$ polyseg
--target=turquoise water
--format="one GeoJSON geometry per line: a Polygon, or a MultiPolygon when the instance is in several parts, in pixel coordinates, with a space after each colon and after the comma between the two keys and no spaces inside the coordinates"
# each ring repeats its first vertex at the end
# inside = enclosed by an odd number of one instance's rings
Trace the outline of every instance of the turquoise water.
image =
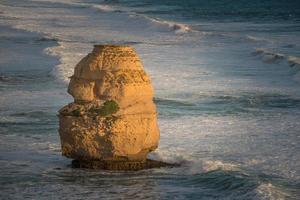
{"type": "Polygon", "coordinates": [[[154,1],[38,0],[18,1],[0,1],[0,199],[212,199],[300,199],[300,151],[299,147],[300,135],[300,70],[299,3],[295,1],[154,1]],[[91,50],[93,45],[100,43],[129,44],[134,46],[141,58],[155,88],[155,101],[158,107],[161,136],[159,148],[148,157],[170,162],[183,162],[182,167],[170,169],[157,169],[134,172],[114,172],[71,169],[70,160],[61,156],[58,130],[57,110],[72,100],[65,90],[76,63],[91,50]]]}

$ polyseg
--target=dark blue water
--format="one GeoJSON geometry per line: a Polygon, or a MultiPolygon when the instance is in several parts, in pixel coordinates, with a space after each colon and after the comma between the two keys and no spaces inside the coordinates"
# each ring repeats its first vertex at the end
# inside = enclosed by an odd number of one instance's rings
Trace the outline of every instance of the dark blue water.
{"type": "Polygon", "coordinates": [[[0,2],[0,192],[0,199],[208,199],[300,199],[300,167],[300,40],[299,3],[295,1],[257,1],[231,1],[227,0],[217,1],[188,0],[184,1],[146,0],[141,1],[93,0],[84,1],[74,0],[40,0],[31,1],[12,0],[0,2]],[[93,45],[98,43],[131,44],[137,50],[151,79],[155,89],[155,102],[158,108],[161,137],[159,148],[148,157],[170,162],[183,162],[182,167],[170,169],[158,169],[135,172],[119,172],[70,169],[70,160],[61,156],[58,128],[57,110],[72,100],[66,91],[70,76],[76,63],[91,50],[93,45]]]}
{"type": "MultiPolygon", "coordinates": [[[[110,5],[119,5],[136,9],[138,13],[159,16],[163,18],[174,18],[195,21],[207,21],[230,22],[234,21],[237,22],[259,22],[261,23],[269,21],[274,22],[274,20],[279,21],[290,21],[299,22],[300,16],[300,4],[295,0],[267,0],[263,1],[257,0],[250,1],[244,0],[232,1],[234,0],[225,0],[219,1],[215,0],[211,1],[197,0],[189,0],[183,1],[177,0],[151,0],[139,1],[133,0],[117,1],[111,0],[113,1],[103,1],[110,5]]],[[[90,1],[96,3],[100,1],[90,1]]]]}

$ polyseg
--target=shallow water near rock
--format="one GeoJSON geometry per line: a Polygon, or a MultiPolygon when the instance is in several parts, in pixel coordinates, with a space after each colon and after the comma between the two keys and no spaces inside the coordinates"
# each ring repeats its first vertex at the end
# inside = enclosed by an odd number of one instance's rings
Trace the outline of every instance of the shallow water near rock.
{"type": "Polygon", "coordinates": [[[299,199],[300,182],[300,167],[299,148],[300,112],[299,67],[294,57],[299,57],[299,16],[292,1],[281,11],[281,1],[259,2],[259,9],[250,5],[244,11],[238,2],[231,13],[216,13],[214,8],[225,9],[224,4],[205,3],[196,1],[183,5],[181,0],[169,6],[168,1],[119,1],[61,1],[51,0],[19,1],[13,0],[0,3],[0,155],[0,199],[204,199],[299,199]],[[66,92],[69,79],[77,62],[91,50],[91,46],[98,43],[131,44],[137,50],[155,88],[155,101],[158,107],[161,138],[158,150],[152,153],[148,158],[172,163],[177,162],[183,163],[181,167],[152,169],[128,172],[103,170],[75,169],[71,167],[71,160],[62,157],[58,133],[57,109],[73,100],[66,92]],[[201,12],[190,8],[201,3],[201,12]],[[262,54],[252,53],[262,50],[262,54]],[[294,61],[291,68],[289,61],[294,61]],[[279,59],[278,54],[285,55],[279,59]]]}

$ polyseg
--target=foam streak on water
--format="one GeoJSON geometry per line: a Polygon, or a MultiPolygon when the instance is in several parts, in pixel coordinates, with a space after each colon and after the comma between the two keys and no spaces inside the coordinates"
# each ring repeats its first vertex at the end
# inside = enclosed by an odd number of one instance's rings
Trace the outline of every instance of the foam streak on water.
{"type": "Polygon", "coordinates": [[[300,41],[299,16],[294,1],[262,1],[254,0],[245,4],[238,0],[233,8],[227,1],[157,1],[137,1],[25,0],[12,0],[0,3],[0,163],[0,199],[40,199],[66,198],[74,199],[225,199],[299,199],[300,163],[299,145],[300,141],[300,72],[299,63],[300,41]],[[156,92],[154,100],[158,107],[161,136],[160,147],[148,157],[165,161],[183,163],[181,168],[148,170],[137,172],[116,172],[81,170],[73,170],[68,165],[71,161],[60,156],[60,145],[57,130],[57,110],[71,100],[66,92],[69,79],[77,62],[92,49],[93,44],[129,44],[135,47],[151,77],[156,92]]]}

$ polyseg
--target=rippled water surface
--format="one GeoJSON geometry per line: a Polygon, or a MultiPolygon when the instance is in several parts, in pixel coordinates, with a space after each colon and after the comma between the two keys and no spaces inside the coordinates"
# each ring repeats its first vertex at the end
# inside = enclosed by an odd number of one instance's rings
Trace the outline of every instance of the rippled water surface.
{"type": "Polygon", "coordinates": [[[207,1],[197,0],[177,1],[131,0],[117,1],[87,0],[13,0],[0,2],[0,194],[0,199],[207,199],[300,199],[300,134],[300,48],[299,3],[295,1],[207,1]],[[115,172],[71,169],[70,160],[61,156],[58,128],[57,109],[73,100],[66,92],[69,78],[76,63],[91,50],[93,45],[98,43],[129,44],[134,46],[141,58],[155,88],[155,102],[158,108],[161,137],[159,148],[148,157],[169,162],[181,162],[183,167],[168,169],[155,169],[136,172],[115,172]]]}

